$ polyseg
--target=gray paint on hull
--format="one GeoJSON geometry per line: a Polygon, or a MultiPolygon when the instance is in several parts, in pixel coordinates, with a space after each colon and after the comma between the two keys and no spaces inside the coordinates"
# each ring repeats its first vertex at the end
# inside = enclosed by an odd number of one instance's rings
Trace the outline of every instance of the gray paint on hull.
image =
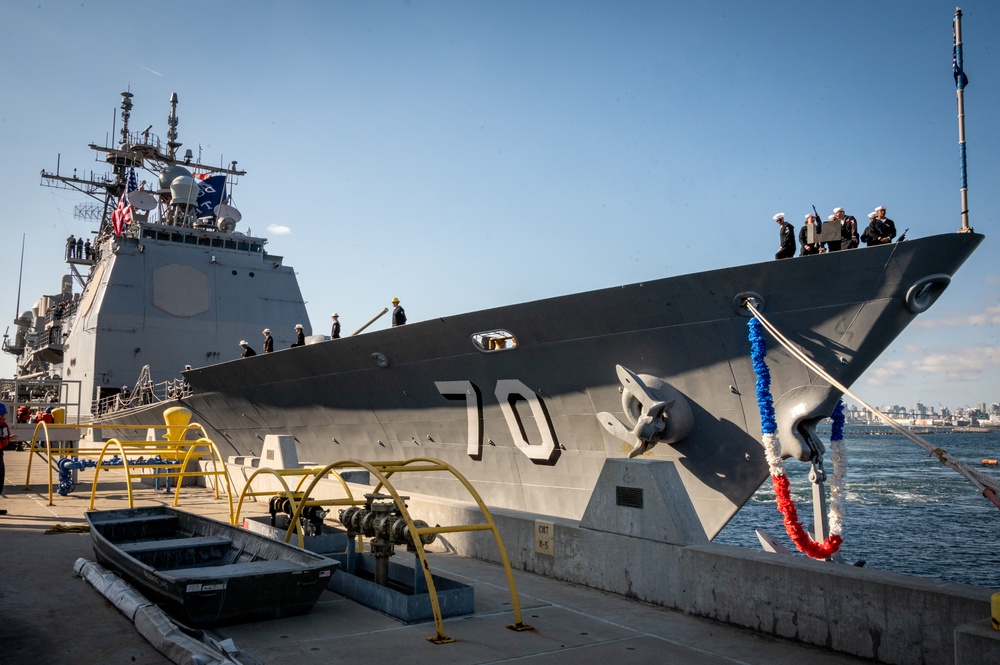
{"type": "MultiPolygon", "coordinates": [[[[624,420],[615,365],[662,378],[686,395],[694,414],[694,431],[686,441],[656,447],[642,458],[673,463],[689,504],[711,539],[767,478],[747,335],[747,317],[734,304],[735,295],[752,290],[763,297],[765,315],[840,381],[850,386],[915,316],[904,304],[910,286],[930,274],[953,274],[983,237],[954,234],[897,244],[695,274],[443,318],[194,370],[187,375],[197,393],[184,401],[217,438],[241,454],[257,452],[266,433],[288,433],[297,437],[300,458],[324,464],[340,459],[402,459],[421,456],[439,458],[455,466],[472,481],[489,505],[580,520],[607,457],[626,457],[630,446],[606,433],[595,416],[604,410],[624,420]],[[549,423],[539,425],[524,406],[518,408],[529,442],[538,443],[541,427],[550,426],[559,448],[545,464],[533,461],[517,448],[493,391],[498,380],[519,379],[542,401],[549,423]],[[482,395],[482,453],[477,459],[467,453],[468,422],[465,402],[446,399],[434,386],[438,381],[471,381],[482,395]],[[518,349],[487,355],[473,348],[469,335],[498,327],[512,331],[518,338],[518,349]],[[389,359],[389,367],[378,367],[372,359],[377,352],[389,359]]],[[[840,394],[770,341],[768,360],[779,418],[790,432],[792,407],[800,404],[806,417],[830,414],[840,394]]],[[[465,498],[458,484],[429,477],[408,479],[401,489],[449,498],[465,498]]]]}

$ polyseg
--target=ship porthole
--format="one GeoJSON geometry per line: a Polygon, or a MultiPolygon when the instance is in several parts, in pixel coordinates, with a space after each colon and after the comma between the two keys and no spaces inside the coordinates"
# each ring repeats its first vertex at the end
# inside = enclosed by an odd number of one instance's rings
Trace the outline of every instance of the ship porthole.
{"type": "Polygon", "coordinates": [[[370,355],[372,359],[378,367],[383,368],[387,368],[390,364],[389,360],[384,354],[376,352],[370,355]]]}
{"type": "Polygon", "coordinates": [[[906,306],[912,313],[917,314],[923,313],[933,305],[950,283],[951,277],[946,274],[934,274],[922,278],[913,284],[908,290],[905,297],[906,306]]]}

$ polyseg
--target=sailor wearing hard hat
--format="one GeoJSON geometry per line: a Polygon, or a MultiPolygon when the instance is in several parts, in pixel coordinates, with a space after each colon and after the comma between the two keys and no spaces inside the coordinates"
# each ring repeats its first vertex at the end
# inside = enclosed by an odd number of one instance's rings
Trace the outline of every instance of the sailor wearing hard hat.
{"type": "Polygon", "coordinates": [[[304,346],[305,343],[304,338],[304,332],[302,324],[295,324],[294,328],[296,332],[296,341],[291,346],[293,347],[304,346]]]}
{"type": "Polygon", "coordinates": [[[273,338],[268,327],[263,330],[264,339],[263,344],[263,351],[265,354],[273,352],[273,338]]]}
{"type": "Polygon", "coordinates": [[[341,325],[339,321],[339,314],[335,312],[331,317],[333,322],[331,332],[331,339],[339,339],[341,335],[341,325]]]}
{"type": "Polygon", "coordinates": [[[392,327],[404,325],[407,321],[404,309],[400,304],[400,300],[398,298],[394,297],[391,302],[393,306],[392,319],[392,327]]]}

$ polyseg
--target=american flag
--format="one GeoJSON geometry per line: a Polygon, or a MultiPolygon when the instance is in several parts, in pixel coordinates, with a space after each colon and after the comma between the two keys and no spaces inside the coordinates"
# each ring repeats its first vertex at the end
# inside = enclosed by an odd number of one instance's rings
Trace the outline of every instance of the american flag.
{"type": "Polygon", "coordinates": [[[128,194],[138,189],[138,185],[134,168],[130,167],[128,176],[126,182],[126,187],[120,199],[116,208],[111,215],[111,219],[115,235],[120,236],[125,224],[132,223],[132,211],[127,199],[128,194]]]}

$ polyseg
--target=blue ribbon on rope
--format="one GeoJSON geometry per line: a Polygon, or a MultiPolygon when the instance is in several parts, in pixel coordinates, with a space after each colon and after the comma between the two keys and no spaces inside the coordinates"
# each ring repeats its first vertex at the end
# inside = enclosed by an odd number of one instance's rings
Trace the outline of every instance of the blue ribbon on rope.
{"type": "Polygon", "coordinates": [[[831,419],[831,441],[838,441],[843,440],[843,431],[845,419],[844,410],[845,409],[843,400],[839,400],[834,409],[831,419]]]}
{"type": "Polygon", "coordinates": [[[765,361],[766,351],[766,344],[763,334],[763,328],[757,317],[751,317],[748,324],[752,363],[757,378],[756,383],[756,394],[761,420],[761,426],[763,434],[773,434],[777,429],[772,396],[770,392],[770,386],[771,380],[768,366],[765,361]]]}

